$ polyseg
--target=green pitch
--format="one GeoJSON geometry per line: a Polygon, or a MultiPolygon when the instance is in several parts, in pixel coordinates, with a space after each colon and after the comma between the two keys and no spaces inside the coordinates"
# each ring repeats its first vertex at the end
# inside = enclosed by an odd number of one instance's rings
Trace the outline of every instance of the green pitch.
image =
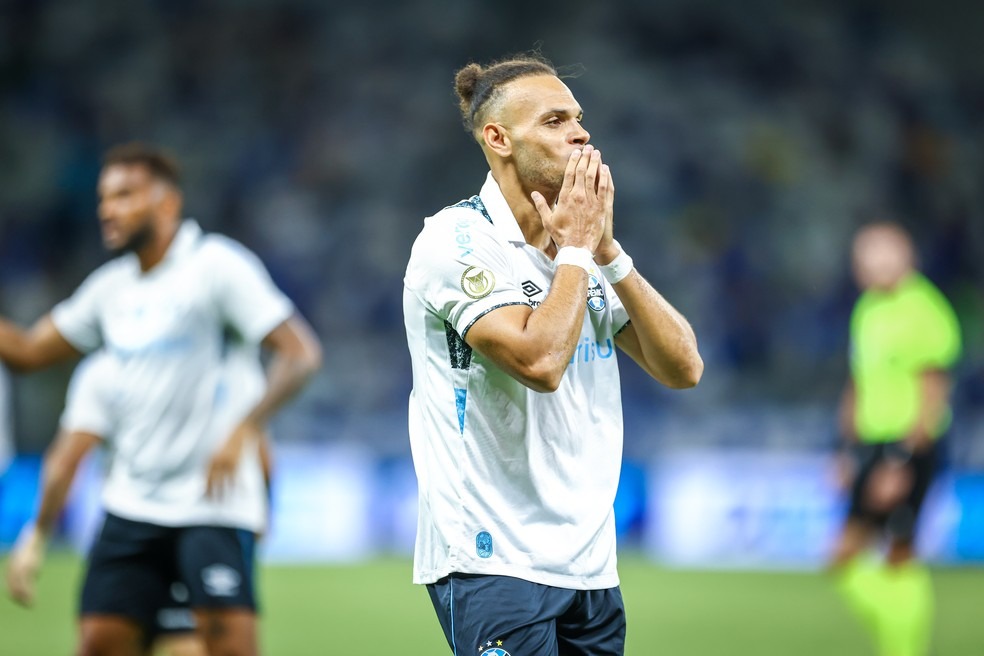
{"type": "MultiPolygon", "coordinates": [[[[629,622],[627,652],[628,656],[862,656],[873,653],[859,629],[841,606],[828,581],[820,574],[788,573],[671,571],[637,557],[622,557],[620,568],[629,622]]],[[[402,559],[382,559],[363,564],[340,566],[263,566],[260,573],[260,593],[263,605],[262,638],[265,654],[276,656],[323,656],[327,654],[430,656],[450,654],[424,589],[410,583],[410,564],[402,559]]],[[[75,556],[52,554],[43,573],[36,608],[24,611],[5,598],[0,599],[0,652],[14,656],[47,656],[72,653],[74,634],[73,614],[81,565],[75,556]]],[[[967,656],[984,653],[984,625],[980,614],[984,569],[935,570],[938,607],[935,656],[967,656]]]]}

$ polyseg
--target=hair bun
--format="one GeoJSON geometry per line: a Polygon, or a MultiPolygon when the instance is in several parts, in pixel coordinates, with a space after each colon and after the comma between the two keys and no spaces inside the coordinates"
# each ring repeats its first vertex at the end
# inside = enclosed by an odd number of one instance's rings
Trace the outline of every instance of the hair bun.
{"type": "Polygon", "coordinates": [[[483,69],[478,63],[470,63],[458,71],[455,77],[455,90],[460,99],[466,104],[470,104],[475,92],[477,84],[483,73],[483,69]]]}

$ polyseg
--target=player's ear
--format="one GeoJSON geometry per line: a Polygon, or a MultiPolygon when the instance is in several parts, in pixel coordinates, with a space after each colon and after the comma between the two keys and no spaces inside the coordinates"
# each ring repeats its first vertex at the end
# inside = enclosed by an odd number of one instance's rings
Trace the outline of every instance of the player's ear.
{"type": "Polygon", "coordinates": [[[174,216],[181,217],[183,202],[183,195],[179,189],[169,184],[163,185],[163,193],[159,203],[163,214],[170,216],[174,216]]]}
{"type": "Polygon", "coordinates": [[[498,123],[487,123],[482,130],[482,139],[486,147],[500,157],[507,157],[511,155],[512,149],[511,139],[506,127],[498,123]]]}

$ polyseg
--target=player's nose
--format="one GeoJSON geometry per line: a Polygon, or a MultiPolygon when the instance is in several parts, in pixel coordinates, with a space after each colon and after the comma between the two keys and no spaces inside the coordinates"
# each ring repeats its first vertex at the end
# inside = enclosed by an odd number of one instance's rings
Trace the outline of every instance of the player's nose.
{"type": "Polygon", "coordinates": [[[571,134],[570,141],[573,144],[580,146],[586,145],[590,139],[590,133],[577,122],[575,131],[571,134]]]}

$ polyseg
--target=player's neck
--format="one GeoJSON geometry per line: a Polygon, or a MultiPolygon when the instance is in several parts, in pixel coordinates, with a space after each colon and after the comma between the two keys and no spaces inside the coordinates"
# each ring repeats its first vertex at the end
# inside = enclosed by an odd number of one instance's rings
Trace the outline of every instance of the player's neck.
{"type": "MultiPolygon", "coordinates": [[[[556,251],[552,238],[544,227],[539,213],[531,198],[532,189],[526,187],[515,175],[505,175],[503,180],[497,180],[501,191],[517,222],[525,238],[526,242],[553,257],[556,251]]],[[[545,195],[547,202],[552,206],[555,198],[545,195]]]]}
{"type": "Polygon", "coordinates": [[[148,272],[162,261],[165,257],[174,240],[180,226],[180,221],[175,221],[162,224],[155,232],[154,238],[143,247],[136,251],[141,269],[144,273],[148,272]]]}

